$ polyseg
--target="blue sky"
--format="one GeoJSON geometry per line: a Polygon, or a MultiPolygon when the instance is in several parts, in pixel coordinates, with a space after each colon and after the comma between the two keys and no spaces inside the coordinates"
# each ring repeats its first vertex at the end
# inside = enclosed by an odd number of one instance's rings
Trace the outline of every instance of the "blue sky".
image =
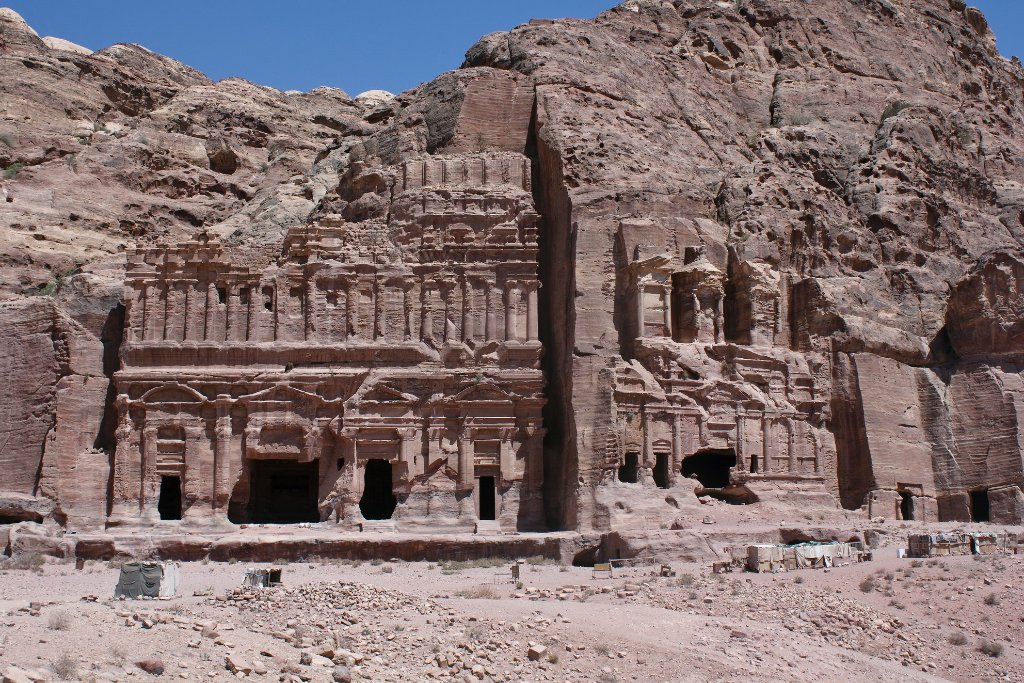
{"type": "MultiPolygon", "coordinates": [[[[234,75],[282,89],[308,90],[323,84],[341,88],[353,95],[372,88],[401,92],[459,65],[467,48],[482,35],[511,28],[532,18],[591,17],[615,4],[617,0],[329,0],[133,0],[0,0],[23,16],[41,35],[59,36],[95,50],[119,42],[135,42],[199,69],[216,80],[234,75]]],[[[1004,54],[1024,56],[1024,0],[973,0],[988,15],[1004,54]]]]}

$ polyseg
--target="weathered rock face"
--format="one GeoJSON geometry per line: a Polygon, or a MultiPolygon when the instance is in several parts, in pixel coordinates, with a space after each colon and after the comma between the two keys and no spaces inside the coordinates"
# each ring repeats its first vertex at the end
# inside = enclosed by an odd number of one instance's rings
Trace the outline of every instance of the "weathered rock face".
{"type": "Polygon", "coordinates": [[[198,72],[132,45],[90,53],[37,35],[9,10],[0,15],[0,151],[5,303],[0,309],[15,392],[4,397],[4,491],[55,500],[54,517],[80,527],[129,522],[158,523],[162,484],[188,520],[252,520],[296,494],[320,518],[359,523],[372,460],[391,464],[380,495],[394,495],[399,526],[467,527],[493,507],[503,528],[624,530],[670,524],[701,495],[743,504],[861,508],[892,518],[1020,520],[1024,497],[1024,344],[1024,142],[1024,68],[999,57],[983,17],[956,0],[793,3],[631,0],[591,21],[539,21],[484,38],[469,50],[464,67],[405,94],[283,93],[235,80],[212,83],[198,72]],[[299,494],[302,465],[314,473],[309,495],[299,494]]]}

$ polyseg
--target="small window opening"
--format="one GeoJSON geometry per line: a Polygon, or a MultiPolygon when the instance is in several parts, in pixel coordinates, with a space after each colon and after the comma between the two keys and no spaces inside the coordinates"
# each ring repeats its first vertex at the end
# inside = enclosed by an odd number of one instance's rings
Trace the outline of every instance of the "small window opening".
{"type": "Polygon", "coordinates": [[[629,452],[625,454],[624,463],[619,467],[618,476],[620,482],[629,483],[637,483],[639,471],[639,454],[635,452],[629,452]]]}
{"type": "Polygon", "coordinates": [[[249,288],[239,288],[239,303],[244,306],[247,306],[249,303],[249,288]]]}
{"type": "Polygon", "coordinates": [[[750,462],[749,469],[750,473],[754,474],[758,473],[759,469],[759,462],[757,454],[751,454],[750,458],[750,462]]]}
{"type": "Polygon", "coordinates": [[[182,508],[181,479],[177,476],[162,476],[161,481],[158,503],[158,510],[161,520],[182,520],[182,508]]]}
{"type": "Polygon", "coordinates": [[[338,294],[334,292],[331,292],[327,294],[326,300],[328,305],[333,307],[337,307],[339,301],[338,294]]]}
{"type": "Polygon", "coordinates": [[[226,303],[227,297],[227,291],[225,287],[219,286],[215,289],[217,290],[218,302],[222,305],[226,303]]]}
{"type": "Polygon", "coordinates": [[[990,519],[990,502],[987,490],[982,489],[970,492],[970,496],[971,518],[973,522],[988,522],[990,519]]]}
{"type": "Polygon", "coordinates": [[[483,476],[478,478],[479,494],[479,520],[496,520],[496,502],[495,479],[493,476],[483,476]]]}
{"type": "Polygon", "coordinates": [[[343,458],[337,458],[336,467],[337,467],[337,471],[341,471],[344,469],[345,465],[345,459],[343,458]]]}
{"type": "Polygon", "coordinates": [[[273,293],[273,289],[269,287],[264,287],[262,291],[263,297],[263,303],[265,311],[274,312],[273,293]]]}
{"type": "Polygon", "coordinates": [[[653,473],[654,481],[659,488],[665,489],[669,488],[669,453],[660,452],[655,454],[656,461],[653,473]]]}

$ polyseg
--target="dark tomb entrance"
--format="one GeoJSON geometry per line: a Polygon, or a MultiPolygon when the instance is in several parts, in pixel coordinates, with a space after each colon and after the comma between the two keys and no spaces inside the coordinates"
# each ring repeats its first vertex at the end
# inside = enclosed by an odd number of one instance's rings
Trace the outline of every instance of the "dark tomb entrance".
{"type": "Polygon", "coordinates": [[[635,452],[626,452],[624,459],[624,464],[619,467],[618,474],[619,481],[626,483],[638,483],[639,458],[639,454],[635,452]]]}
{"type": "Polygon", "coordinates": [[[379,459],[373,459],[366,462],[364,473],[364,484],[363,493],[359,505],[363,517],[368,520],[382,520],[391,519],[397,503],[392,488],[392,466],[390,462],[379,459]]]}
{"type": "Polygon", "coordinates": [[[910,492],[900,490],[898,493],[900,497],[900,507],[902,519],[905,521],[910,521],[914,520],[914,506],[913,497],[910,492]]]}
{"type": "Polygon", "coordinates": [[[730,449],[702,451],[684,459],[681,472],[683,476],[688,478],[695,475],[699,482],[706,488],[722,489],[728,486],[730,482],[730,469],[736,465],[736,453],[730,449]]]}
{"type": "Polygon", "coordinates": [[[251,463],[250,516],[251,523],[288,524],[320,521],[318,506],[318,462],[301,463],[296,461],[258,460],[251,463]]]}
{"type": "Polygon", "coordinates": [[[479,498],[479,519],[483,521],[492,520],[496,520],[496,502],[495,479],[493,476],[482,476],[478,478],[479,498]]]}
{"type": "Polygon", "coordinates": [[[669,488],[669,453],[659,452],[654,454],[656,459],[653,475],[656,485],[660,488],[669,488]]]}
{"type": "Polygon", "coordinates": [[[988,491],[983,489],[970,492],[971,521],[975,522],[988,522],[990,519],[990,509],[988,491]]]}
{"type": "Polygon", "coordinates": [[[161,476],[161,482],[158,503],[158,510],[161,520],[182,520],[182,503],[181,480],[179,476],[161,476]]]}

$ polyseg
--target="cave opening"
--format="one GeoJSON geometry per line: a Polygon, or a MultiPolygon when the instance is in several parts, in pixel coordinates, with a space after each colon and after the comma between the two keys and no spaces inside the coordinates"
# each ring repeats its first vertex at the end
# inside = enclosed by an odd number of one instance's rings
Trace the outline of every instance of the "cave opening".
{"type": "Polygon", "coordinates": [[[319,522],[318,499],[318,465],[316,461],[305,463],[289,460],[259,460],[251,463],[251,481],[249,505],[249,521],[253,523],[272,524],[290,524],[319,522]]]}
{"type": "Polygon", "coordinates": [[[618,470],[618,478],[620,482],[627,483],[638,483],[639,467],[639,454],[635,452],[627,452],[624,457],[624,462],[620,466],[618,470]]]}
{"type": "Polygon", "coordinates": [[[158,512],[162,521],[182,520],[182,502],[181,479],[179,476],[162,476],[158,501],[158,512]]]}
{"type": "Polygon", "coordinates": [[[990,521],[990,504],[988,490],[984,489],[970,491],[970,502],[971,520],[974,522],[986,522],[990,521]]]}
{"type": "Polygon", "coordinates": [[[706,488],[722,489],[728,486],[730,482],[730,469],[736,466],[736,452],[731,449],[712,449],[698,452],[684,459],[682,466],[682,476],[688,478],[694,477],[706,488]]]}
{"type": "Polygon", "coordinates": [[[900,508],[902,519],[906,521],[912,521],[915,519],[914,514],[914,503],[912,494],[904,489],[898,492],[900,499],[900,508]]]}
{"type": "Polygon", "coordinates": [[[653,472],[653,477],[656,485],[660,488],[666,489],[669,488],[669,454],[664,452],[657,452],[655,455],[655,466],[653,472]]]}
{"type": "Polygon", "coordinates": [[[392,464],[386,460],[378,459],[367,460],[364,470],[364,483],[363,494],[360,500],[359,506],[363,517],[368,520],[386,520],[391,518],[397,505],[397,499],[393,492],[393,483],[392,464]]]}

